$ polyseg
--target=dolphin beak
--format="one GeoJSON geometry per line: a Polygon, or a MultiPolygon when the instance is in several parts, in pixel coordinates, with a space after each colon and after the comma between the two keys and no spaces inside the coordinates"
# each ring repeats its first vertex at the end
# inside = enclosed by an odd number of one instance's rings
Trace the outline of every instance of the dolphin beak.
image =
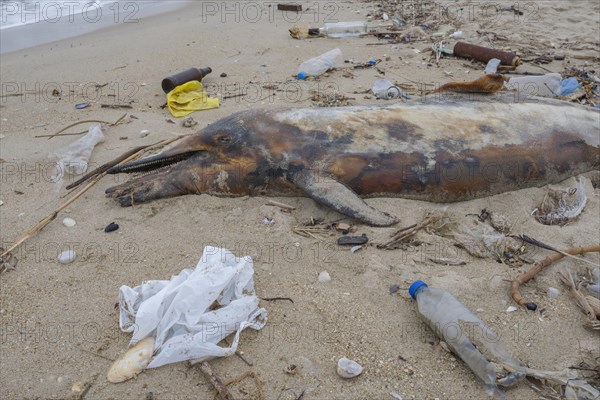
{"type": "Polygon", "coordinates": [[[188,151],[184,152],[178,151],[174,151],[173,150],[162,153],[158,155],[141,159],[112,167],[106,171],[109,174],[126,173],[145,172],[157,169],[186,160],[199,153],[199,151],[188,151]]]}
{"type": "Polygon", "coordinates": [[[199,155],[204,158],[209,154],[208,148],[199,135],[195,134],[186,138],[170,149],[165,151],[160,154],[123,164],[115,166],[107,170],[107,174],[146,172],[158,169],[167,166],[178,163],[199,155]]]}

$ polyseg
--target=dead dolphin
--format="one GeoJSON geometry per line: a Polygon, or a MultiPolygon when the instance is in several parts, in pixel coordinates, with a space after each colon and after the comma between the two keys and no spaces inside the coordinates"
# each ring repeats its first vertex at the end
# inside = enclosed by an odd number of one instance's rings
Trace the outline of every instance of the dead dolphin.
{"type": "Polygon", "coordinates": [[[395,217],[370,207],[361,197],[397,196],[439,202],[455,202],[533,186],[555,183],[574,175],[596,169],[600,164],[600,113],[596,110],[549,99],[529,99],[525,102],[516,102],[513,96],[472,97],[466,100],[444,100],[428,99],[385,106],[368,106],[308,109],[259,109],[239,112],[214,123],[162,154],[112,168],[108,173],[155,171],[106,190],[107,195],[116,199],[123,206],[174,196],[205,193],[220,196],[262,195],[267,196],[307,196],[352,218],[377,226],[386,226],[398,222],[395,217]]]}

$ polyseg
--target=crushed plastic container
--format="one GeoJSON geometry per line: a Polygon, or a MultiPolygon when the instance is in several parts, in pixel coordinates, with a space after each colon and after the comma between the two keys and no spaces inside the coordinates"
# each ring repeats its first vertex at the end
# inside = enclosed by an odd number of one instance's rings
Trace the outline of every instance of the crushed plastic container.
{"type": "Polygon", "coordinates": [[[553,97],[561,95],[562,91],[561,83],[562,79],[561,75],[558,73],[548,73],[548,74],[537,76],[512,77],[506,84],[507,88],[510,89],[516,90],[525,95],[548,97],[553,97]]]}
{"type": "Polygon", "coordinates": [[[336,48],[318,56],[307,60],[299,66],[298,71],[297,78],[303,80],[310,76],[317,76],[322,74],[328,70],[334,68],[341,66],[344,62],[342,53],[340,49],[336,48]]]}
{"type": "Polygon", "coordinates": [[[422,319],[450,349],[466,363],[473,372],[485,385],[487,396],[495,396],[500,399],[504,399],[504,394],[498,387],[496,366],[493,362],[500,363],[511,367],[514,372],[502,380],[505,385],[516,383],[520,378],[526,376],[522,370],[522,363],[518,360],[513,358],[496,333],[451,294],[443,289],[431,288],[423,281],[417,280],[409,287],[409,293],[417,302],[418,310],[422,319]]]}

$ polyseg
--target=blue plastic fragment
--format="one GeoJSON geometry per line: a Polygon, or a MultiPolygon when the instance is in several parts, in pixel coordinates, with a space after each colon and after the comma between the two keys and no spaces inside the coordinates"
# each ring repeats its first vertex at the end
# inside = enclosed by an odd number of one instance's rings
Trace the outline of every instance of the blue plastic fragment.
{"type": "Polygon", "coordinates": [[[579,88],[579,84],[576,78],[572,77],[564,79],[561,82],[561,91],[560,95],[563,96],[570,94],[574,92],[579,88]]]}
{"type": "Polygon", "coordinates": [[[86,103],[88,102],[84,103],[79,103],[75,105],[75,108],[78,109],[82,109],[86,108],[90,106],[90,103],[86,103]]]}

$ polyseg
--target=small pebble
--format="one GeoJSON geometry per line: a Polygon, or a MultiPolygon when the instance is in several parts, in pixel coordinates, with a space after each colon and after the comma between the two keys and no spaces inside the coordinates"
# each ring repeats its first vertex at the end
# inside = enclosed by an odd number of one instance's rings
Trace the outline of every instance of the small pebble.
{"type": "Polygon", "coordinates": [[[74,261],[76,257],[76,255],[75,251],[71,250],[66,250],[68,251],[64,251],[58,255],[58,261],[63,264],[68,264],[74,261]]]}
{"type": "Polygon", "coordinates": [[[74,219],[70,218],[66,217],[68,218],[64,218],[62,222],[65,227],[73,227],[76,225],[76,221],[74,219]]]}
{"type": "Polygon", "coordinates": [[[332,279],[330,275],[327,271],[323,271],[319,274],[318,279],[318,281],[323,283],[331,281],[331,279],[332,279]]]}
{"type": "Polygon", "coordinates": [[[367,236],[363,234],[362,236],[345,236],[341,237],[337,240],[338,245],[362,245],[367,243],[368,242],[368,238],[367,236]]]}
{"type": "Polygon", "coordinates": [[[223,73],[220,74],[220,77],[224,78],[228,76],[227,74],[223,72],[223,73]]]}
{"type": "Polygon", "coordinates": [[[439,342],[441,347],[442,347],[442,349],[449,353],[451,353],[451,351],[449,347],[446,342],[442,341],[439,342]]]}
{"type": "Polygon", "coordinates": [[[547,291],[547,293],[548,297],[552,298],[556,298],[559,297],[560,293],[561,292],[557,289],[552,287],[549,287],[547,291]]]}
{"type": "Polygon", "coordinates": [[[150,133],[150,131],[148,130],[141,130],[139,134],[140,138],[143,138],[149,135],[150,133]]]}
{"type": "Polygon", "coordinates": [[[353,378],[361,374],[363,370],[362,366],[352,360],[348,359],[344,357],[338,360],[337,372],[340,377],[348,379],[353,378]]]}
{"type": "Polygon", "coordinates": [[[115,231],[119,229],[119,225],[113,222],[112,222],[106,226],[104,230],[105,233],[109,233],[115,231]]]}
{"type": "Polygon", "coordinates": [[[557,54],[554,54],[553,58],[556,60],[564,60],[565,58],[565,54],[559,53],[555,53],[557,54]]]}
{"type": "Polygon", "coordinates": [[[508,313],[516,311],[518,308],[513,306],[509,306],[506,310],[507,313],[508,311],[508,313]]]}
{"type": "Polygon", "coordinates": [[[4,203],[1,199],[0,201],[0,205],[1,207],[4,203]]]}
{"type": "Polygon", "coordinates": [[[390,294],[392,294],[396,293],[399,289],[399,285],[397,284],[392,284],[389,289],[390,294]]]}

